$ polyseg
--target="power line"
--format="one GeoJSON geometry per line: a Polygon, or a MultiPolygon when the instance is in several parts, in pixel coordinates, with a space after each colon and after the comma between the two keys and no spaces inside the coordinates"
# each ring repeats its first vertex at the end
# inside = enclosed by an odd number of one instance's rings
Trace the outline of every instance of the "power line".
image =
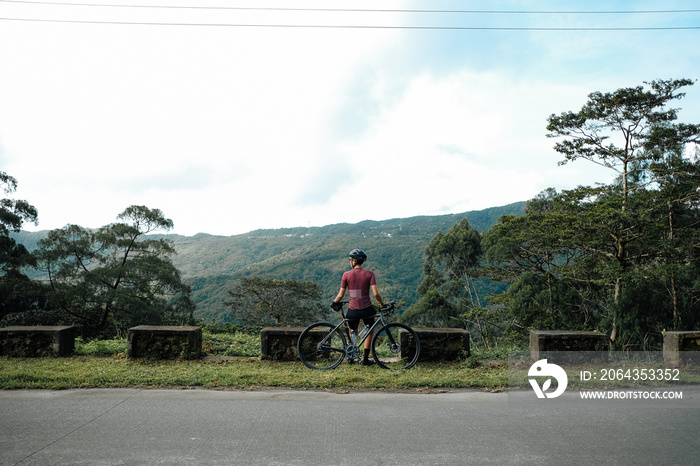
{"type": "MultiPolygon", "coordinates": [[[[273,24],[162,22],[95,20],[49,19],[18,17],[0,17],[0,21],[11,21],[82,24],[165,26],[222,27],[293,28],[361,29],[445,30],[482,30],[511,31],[632,31],[655,30],[700,30],[700,26],[690,26],[590,27],[585,27],[492,26],[479,27],[463,26],[402,26],[356,25],[308,24],[273,24]]],[[[55,2],[36,0],[0,0],[0,3],[29,4],[60,6],[123,8],[132,8],[214,10],[239,10],[288,12],[293,11],[318,12],[402,13],[495,14],[547,15],[552,14],[647,14],[698,13],[700,9],[666,10],[654,10],[574,11],[479,10],[440,10],[418,9],[372,9],[326,8],[264,7],[202,6],[171,5],[125,4],[121,5],[101,3],[55,2]]]]}
{"type": "Polygon", "coordinates": [[[328,12],[400,13],[429,13],[452,14],[515,14],[524,15],[531,14],[538,15],[561,14],[574,14],[578,15],[591,14],[597,15],[602,14],[665,14],[698,13],[700,9],[647,10],[604,10],[592,11],[576,10],[572,11],[520,10],[442,10],[420,9],[366,9],[344,8],[312,8],[290,7],[246,7],[212,6],[162,5],[116,4],[94,3],[62,2],[54,2],[35,0],[0,0],[3,3],[37,4],[46,5],[121,8],[185,9],[221,10],[283,11],[328,12]]]}
{"type": "Polygon", "coordinates": [[[205,27],[274,28],[308,28],[331,29],[384,29],[417,30],[469,30],[482,31],[486,30],[501,31],[640,31],[663,30],[699,30],[700,26],[658,27],[481,27],[459,26],[393,26],[371,25],[335,25],[313,24],[256,24],[234,23],[203,23],[155,22],[109,21],[48,19],[0,17],[0,21],[39,22],[50,23],[85,24],[124,25],[205,27]]]}

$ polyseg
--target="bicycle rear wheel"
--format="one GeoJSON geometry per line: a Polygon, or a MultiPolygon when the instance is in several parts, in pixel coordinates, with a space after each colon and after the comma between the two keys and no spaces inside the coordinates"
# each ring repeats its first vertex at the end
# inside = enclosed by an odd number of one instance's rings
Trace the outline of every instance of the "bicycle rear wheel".
{"type": "Polygon", "coordinates": [[[410,368],[417,362],[420,351],[420,344],[416,332],[406,325],[398,323],[390,323],[376,332],[372,341],[372,353],[376,363],[381,367],[385,369],[397,370],[410,368]]]}
{"type": "Polygon", "coordinates": [[[297,348],[300,359],[306,366],[312,369],[326,370],[335,368],[341,363],[345,356],[346,341],[344,336],[341,331],[330,324],[321,322],[310,325],[304,330],[298,339],[297,348]]]}

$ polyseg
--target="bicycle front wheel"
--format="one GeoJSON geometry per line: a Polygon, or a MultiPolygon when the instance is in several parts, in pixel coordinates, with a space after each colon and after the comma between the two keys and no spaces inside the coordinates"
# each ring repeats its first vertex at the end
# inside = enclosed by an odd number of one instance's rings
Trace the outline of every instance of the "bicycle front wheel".
{"type": "Polygon", "coordinates": [[[420,351],[420,344],[416,332],[411,328],[403,324],[397,323],[390,323],[379,330],[374,336],[372,343],[372,353],[377,364],[384,369],[398,370],[411,368],[417,362],[420,351]]]}
{"type": "Polygon", "coordinates": [[[345,356],[346,341],[344,335],[332,325],[324,322],[320,322],[311,325],[304,330],[298,339],[297,348],[300,359],[306,366],[312,369],[327,370],[335,368],[341,363],[345,356]]]}

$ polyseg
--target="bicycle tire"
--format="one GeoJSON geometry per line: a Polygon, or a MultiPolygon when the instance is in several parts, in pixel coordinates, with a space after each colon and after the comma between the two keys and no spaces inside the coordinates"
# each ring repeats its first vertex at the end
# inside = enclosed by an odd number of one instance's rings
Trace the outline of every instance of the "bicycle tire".
{"type": "Polygon", "coordinates": [[[298,354],[302,362],[308,367],[312,369],[323,370],[328,370],[337,367],[343,360],[346,354],[345,350],[346,344],[345,338],[341,331],[331,324],[323,322],[319,322],[311,325],[302,332],[297,343],[297,348],[298,354]]]}
{"type": "Polygon", "coordinates": [[[406,325],[399,323],[390,323],[375,332],[372,342],[372,353],[376,364],[385,369],[394,370],[408,369],[414,366],[419,357],[420,351],[420,343],[416,332],[411,328],[406,325]]]}

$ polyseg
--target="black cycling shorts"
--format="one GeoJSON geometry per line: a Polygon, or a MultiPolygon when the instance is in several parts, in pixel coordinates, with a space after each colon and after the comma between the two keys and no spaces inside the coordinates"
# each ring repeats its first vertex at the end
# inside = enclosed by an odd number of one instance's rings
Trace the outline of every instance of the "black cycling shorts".
{"type": "Polygon", "coordinates": [[[372,306],[359,310],[349,309],[346,316],[349,319],[348,324],[351,329],[357,331],[359,324],[360,319],[362,319],[363,323],[370,326],[374,323],[374,316],[376,313],[374,306],[372,306]]]}

